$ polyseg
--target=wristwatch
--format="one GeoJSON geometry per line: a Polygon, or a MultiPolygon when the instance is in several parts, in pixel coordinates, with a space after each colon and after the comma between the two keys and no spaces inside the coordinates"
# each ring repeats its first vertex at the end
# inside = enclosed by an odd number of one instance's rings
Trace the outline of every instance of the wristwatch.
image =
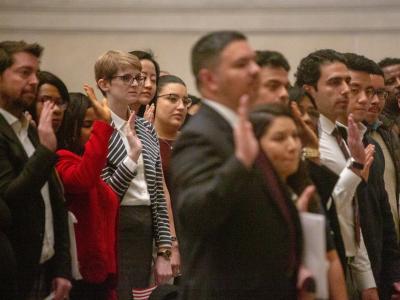
{"type": "Polygon", "coordinates": [[[363,170],[364,166],[364,164],[360,163],[355,161],[355,159],[351,157],[348,161],[347,166],[349,168],[355,168],[353,169],[363,170]]]}
{"type": "Polygon", "coordinates": [[[171,256],[171,250],[167,249],[163,250],[161,250],[157,252],[157,256],[161,256],[165,258],[166,260],[170,260],[171,256]]]}

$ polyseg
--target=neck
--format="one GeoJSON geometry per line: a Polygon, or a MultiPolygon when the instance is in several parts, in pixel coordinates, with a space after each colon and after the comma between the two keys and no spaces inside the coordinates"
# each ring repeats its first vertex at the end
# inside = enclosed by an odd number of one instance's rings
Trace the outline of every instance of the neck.
{"type": "Polygon", "coordinates": [[[140,102],[137,102],[130,105],[131,110],[135,111],[135,113],[138,113],[139,110],[141,105],[140,102]]]}
{"type": "Polygon", "coordinates": [[[162,125],[156,119],[154,123],[154,126],[156,130],[157,134],[161,139],[174,140],[177,138],[178,132],[178,128],[173,127],[164,125],[162,125]]]}
{"type": "Polygon", "coordinates": [[[346,115],[342,115],[338,117],[337,121],[341,123],[342,124],[347,126],[347,117],[346,115]]]}
{"type": "Polygon", "coordinates": [[[108,103],[111,110],[111,111],[121,118],[125,120],[128,120],[129,116],[129,108],[125,103],[121,103],[120,101],[111,100],[111,98],[108,103]]]}
{"type": "Polygon", "coordinates": [[[13,115],[17,118],[19,119],[22,117],[23,113],[24,110],[21,107],[17,106],[11,105],[12,102],[10,101],[6,101],[2,98],[0,98],[0,107],[2,108],[13,115]]]}

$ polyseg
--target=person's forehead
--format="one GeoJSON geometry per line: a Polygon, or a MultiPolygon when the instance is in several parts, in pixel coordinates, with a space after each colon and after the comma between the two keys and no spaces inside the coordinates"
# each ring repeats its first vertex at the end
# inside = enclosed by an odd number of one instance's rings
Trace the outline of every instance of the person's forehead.
{"type": "Polygon", "coordinates": [[[400,64],[395,64],[397,65],[393,65],[385,67],[383,69],[385,76],[389,76],[400,75],[400,64]]]}
{"type": "Polygon", "coordinates": [[[371,83],[375,88],[379,87],[383,87],[385,86],[384,82],[384,78],[380,75],[371,74],[371,83]]]}
{"type": "Polygon", "coordinates": [[[349,71],[347,67],[344,63],[338,62],[330,62],[320,65],[320,78],[324,77],[330,79],[328,78],[335,77],[349,77],[349,71]]]}
{"type": "Polygon", "coordinates": [[[255,52],[250,45],[247,40],[235,40],[237,41],[233,41],[226,46],[221,53],[220,58],[222,62],[227,61],[234,61],[243,58],[255,58],[255,52]]]}
{"type": "Polygon", "coordinates": [[[265,67],[261,67],[260,74],[260,80],[263,82],[274,81],[278,81],[285,84],[289,83],[289,73],[282,67],[263,66],[265,67]]]}
{"type": "Polygon", "coordinates": [[[38,67],[39,63],[39,58],[28,52],[17,52],[12,55],[13,61],[13,65],[12,63],[11,67],[18,67],[28,65],[34,67],[38,67]]]}
{"type": "Polygon", "coordinates": [[[361,71],[351,70],[349,70],[351,79],[350,84],[355,84],[363,86],[372,84],[371,83],[371,78],[369,73],[361,71]]]}

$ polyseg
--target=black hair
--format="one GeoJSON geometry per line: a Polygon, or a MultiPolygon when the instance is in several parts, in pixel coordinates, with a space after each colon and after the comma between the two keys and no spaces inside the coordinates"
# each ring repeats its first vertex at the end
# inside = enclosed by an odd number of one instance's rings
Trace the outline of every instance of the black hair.
{"type": "Polygon", "coordinates": [[[317,107],[315,101],[312,96],[308,93],[302,88],[297,86],[293,86],[295,87],[290,87],[288,91],[289,99],[289,101],[293,101],[297,103],[300,103],[305,97],[309,98],[314,108],[317,109],[317,107]]]}
{"type": "Polygon", "coordinates": [[[349,70],[364,72],[371,74],[379,75],[383,76],[383,72],[382,71],[376,63],[372,60],[362,55],[361,55],[354,53],[344,53],[345,59],[346,57],[347,64],[346,64],[349,70]]]}
{"type": "Polygon", "coordinates": [[[82,93],[77,92],[77,93],[69,93],[70,101],[67,109],[65,112],[63,120],[61,127],[59,131],[60,132],[58,142],[60,149],[65,149],[77,154],[80,155],[82,154],[84,149],[79,143],[80,136],[81,134],[81,130],[87,109],[91,107],[91,103],[88,97],[82,93]]]}
{"type": "MultiPolygon", "coordinates": [[[[157,87],[157,94],[159,95],[161,90],[167,85],[171,83],[181,84],[182,85],[186,87],[186,85],[184,81],[180,78],[178,76],[172,75],[165,75],[160,77],[158,86],[157,87]]],[[[157,103],[157,100],[153,102],[155,105],[156,107],[157,103]]]]}
{"type": "Polygon", "coordinates": [[[282,68],[288,72],[290,71],[290,66],[287,60],[281,53],[276,51],[265,50],[263,51],[256,51],[256,60],[257,64],[261,67],[272,67],[277,68],[281,67],[282,68]]]}
{"type": "Polygon", "coordinates": [[[301,60],[295,75],[296,79],[296,85],[300,87],[306,84],[310,85],[317,89],[317,85],[319,78],[320,80],[321,73],[320,69],[321,65],[328,63],[338,62],[346,64],[346,59],[344,55],[332,49],[323,49],[312,52],[301,60]]]}
{"type": "MultiPolygon", "coordinates": [[[[51,73],[47,71],[41,71],[39,72],[38,73],[38,78],[39,82],[38,85],[38,92],[42,85],[47,84],[51,85],[57,88],[57,89],[60,94],[63,103],[69,103],[69,93],[67,88],[63,81],[58,77],[52,73],[51,73]]],[[[37,123],[38,121],[38,117],[36,114],[36,103],[35,101],[28,109],[28,110],[32,117],[37,123]]]]}
{"type": "Polygon", "coordinates": [[[378,62],[379,67],[383,69],[384,68],[389,66],[396,65],[400,64],[400,58],[395,58],[387,57],[378,62]]]}
{"type": "Polygon", "coordinates": [[[235,41],[247,40],[246,36],[240,32],[236,31],[218,31],[209,33],[198,40],[193,47],[191,53],[191,65],[193,74],[196,79],[196,84],[198,88],[200,84],[198,76],[201,69],[214,67],[218,62],[219,57],[222,51],[231,43],[235,41]]]}
{"type": "Polygon", "coordinates": [[[0,76],[8,68],[14,63],[13,55],[20,52],[25,52],[29,53],[38,58],[42,55],[43,47],[36,43],[29,44],[24,41],[2,41],[0,44],[0,76]]]}

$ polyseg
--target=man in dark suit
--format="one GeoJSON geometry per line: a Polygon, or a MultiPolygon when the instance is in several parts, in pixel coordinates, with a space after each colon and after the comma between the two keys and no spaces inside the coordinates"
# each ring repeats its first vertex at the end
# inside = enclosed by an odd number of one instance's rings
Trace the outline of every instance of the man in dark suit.
{"type": "MultiPolygon", "coordinates": [[[[360,222],[363,236],[377,287],[380,299],[391,299],[392,294],[397,293],[393,296],[399,297],[400,263],[400,251],[396,236],[394,224],[387,193],[385,189],[384,174],[385,162],[382,150],[379,145],[371,138],[365,134],[367,129],[361,122],[366,119],[368,109],[374,94],[374,90],[371,79],[371,74],[379,72],[379,67],[371,60],[363,56],[352,53],[345,53],[347,64],[350,74],[351,80],[349,84],[350,88],[349,103],[346,114],[340,116],[339,121],[346,125],[347,114],[351,113],[355,121],[361,129],[361,133],[360,138],[362,138],[365,146],[369,144],[374,145],[375,152],[373,155],[373,161],[369,169],[369,173],[357,188],[357,194],[359,201],[360,222]]],[[[346,129],[342,133],[346,135],[346,129]]],[[[369,164],[368,159],[365,164],[369,164]]],[[[347,136],[343,137],[347,140],[347,136]]]]}
{"type": "Polygon", "coordinates": [[[53,290],[55,299],[60,300],[68,297],[70,286],[70,263],[67,213],[64,203],[62,188],[56,175],[54,167],[57,159],[55,152],[57,143],[52,126],[52,115],[55,109],[55,103],[45,102],[41,115],[37,132],[30,126],[29,121],[25,116],[24,112],[34,100],[38,82],[37,75],[42,47],[37,44],[28,44],[24,42],[5,41],[0,43],[0,194],[10,209],[13,223],[7,233],[15,253],[17,264],[17,281],[19,295],[18,299],[43,299],[53,290]]]}
{"type": "Polygon", "coordinates": [[[175,215],[178,222],[178,232],[182,254],[183,272],[181,287],[182,299],[294,299],[296,295],[296,282],[301,246],[301,233],[297,211],[282,187],[268,160],[259,151],[258,143],[253,134],[251,126],[247,119],[247,102],[257,88],[259,69],[255,61],[255,54],[242,33],[229,31],[211,33],[201,38],[192,49],[192,67],[200,93],[203,97],[203,104],[199,111],[184,128],[175,146],[171,164],[175,215]]]}

